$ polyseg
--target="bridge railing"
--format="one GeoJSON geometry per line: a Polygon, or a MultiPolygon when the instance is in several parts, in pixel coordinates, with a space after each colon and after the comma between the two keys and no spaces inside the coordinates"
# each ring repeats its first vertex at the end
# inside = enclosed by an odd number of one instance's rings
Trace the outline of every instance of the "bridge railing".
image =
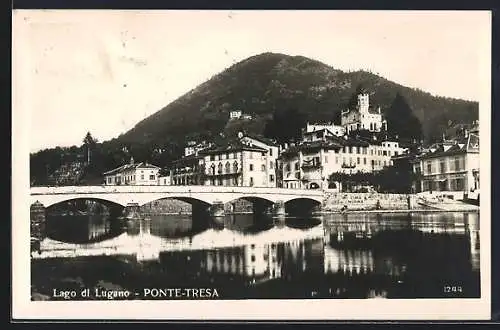
{"type": "Polygon", "coordinates": [[[91,194],[114,193],[240,193],[275,194],[298,195],[303,195],[318,196],[323,194],[322,190],[300,189],[277,188],[271,187],[256,187],[234,186],[170,186],[148,185],[99,185],[97,186],[71,186],[49,187],[32,187],[30,190],[32,195],[43,194],[91,194]]]}

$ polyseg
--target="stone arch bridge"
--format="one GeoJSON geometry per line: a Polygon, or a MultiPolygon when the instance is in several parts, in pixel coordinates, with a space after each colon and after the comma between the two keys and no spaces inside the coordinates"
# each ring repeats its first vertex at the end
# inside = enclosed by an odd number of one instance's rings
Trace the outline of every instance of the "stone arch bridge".
{"type": "Polygon", "coordinates": [[[320,207],[324,199],[323,192],[319,190],[290,189],[259,187],[194,186],[103,186],[72,186],[50,187],[32,187],[30,192],[31,204],[37,203],[44,208],[66,201],[81,199],[98,200],[119,205],[126,209],[132,209],[157,200],[166,199],[175,199],[189,202],[193,207],[193,213],[208,209],[213,216],[224,216],[224,204],[240,199],[250,200],[254,206],[254,212],[258,213],[271,208],[276,215],[285,215],[285,204],[289,205],[306,212],[320,207]]]}

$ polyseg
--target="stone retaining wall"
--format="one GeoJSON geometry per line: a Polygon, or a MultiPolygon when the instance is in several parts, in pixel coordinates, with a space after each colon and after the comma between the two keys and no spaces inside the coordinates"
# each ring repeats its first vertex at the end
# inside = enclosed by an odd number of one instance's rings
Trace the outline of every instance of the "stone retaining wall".
{"type": "Polygon", "coordinates": [[[392,194],[370,193],[351,193],[325,192],[325,199],[323,203],[323,211],[339,211],[347,206],[347,210],[367,210],[382,209],[391,210],[410,209],[415,207],[415,196],[404,194],[392,194]]]}

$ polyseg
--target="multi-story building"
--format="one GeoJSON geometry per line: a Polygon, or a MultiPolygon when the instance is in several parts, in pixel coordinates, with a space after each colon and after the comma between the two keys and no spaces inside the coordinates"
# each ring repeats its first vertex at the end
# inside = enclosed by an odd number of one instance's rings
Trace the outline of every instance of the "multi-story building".
{"type": "Polygon", "coordinates": [[[158,181],[160,168],[157,166],[150,164],[141,162],[139,163],[135,163],[133,158],[131,158],[130,163],[121,166],[117,168],[110,171],[104,173],[105,181],[105,185],[157,185],[158,181]]]}
{"type": "Polygon", "coordinates": [[[205,185],[242,186],[267,187],[272,187],[276,185],[275,174],[269,175],[268,165],[270,161],[268,155],[269,151],[259,146],[242,143],[241,141],[234,141],[212,148],[207,149],[200,152],[203,157],[205,185]]]}
{"type": "Polygon", "coordinates": [[[369,98],[369,94],[365,93],[361,93],[357,95],[357,104],[356,109],[347,109],[346,111],[342,111],[341,116],[341,125],[347,134],[355,130],[367,130],[373,132],[379,132],[387,129],[387,122],[382,116],[380,107],[374,109],[370,107],[369,98]]]}
{"type": "Polygon", "coordinates": [[[194,154],[182,158],[174,162],[170,171],[173,185],[211,185],[234,186],[275,187],[277,182],[276,173],[276,161],[278,157],[279,149],[277,145],[272,141],[262,137],[247,135],[240,133],[238,139],[233,141],[229,141],[198,151],[194,154]]]}
{"type": "Polygon", "coordinates": [[[345,136],[341,138],[327,134],[320,138],[316,136],[312,138],[306,134],[305,141],[297,145],[292,145],[281,153],[280,158],[282,174],[282,181],[281,186],[285,188],[304,188],[308,189],[327,188],[329,175],[336,172],[352,174],[359,172],[370,172],[377,171],[392,165],[391,157],[402,153],[404,149],[400,147],[398,142],[383,140],[366,140],[359,138],[345,136]]]}
{"type": "Polygon", "coordinates": [[[465,194],[479,190],[479,135],[476,133],[470,133],[466,132],[464,136],[453,141],[445,141],[433,145],[416,157],[413,162],[413,170],[418,179],[414,182],[414,190],[419,191],[449,191],[460,192],[465,194]]]}
{"type": "Polygon", "coordinates": [[[172,163],[170,171],[171,185],[204,185],[204,161],[203,157],[196,152],[195,154],[191,154],[183,157],[173,162],[172,163]]]}

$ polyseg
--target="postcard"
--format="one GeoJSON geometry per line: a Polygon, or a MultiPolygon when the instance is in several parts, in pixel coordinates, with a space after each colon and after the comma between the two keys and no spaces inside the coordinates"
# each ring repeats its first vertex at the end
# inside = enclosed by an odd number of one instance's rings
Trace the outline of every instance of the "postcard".
{"type": "Polygon", "coordinates": [[[487,11],[277,11],[199,10],[195,11],[45,10],[13,10],[12,319],[25,320],[479,320],[490,319],[490,224],[491,13],[487,11]]]}

